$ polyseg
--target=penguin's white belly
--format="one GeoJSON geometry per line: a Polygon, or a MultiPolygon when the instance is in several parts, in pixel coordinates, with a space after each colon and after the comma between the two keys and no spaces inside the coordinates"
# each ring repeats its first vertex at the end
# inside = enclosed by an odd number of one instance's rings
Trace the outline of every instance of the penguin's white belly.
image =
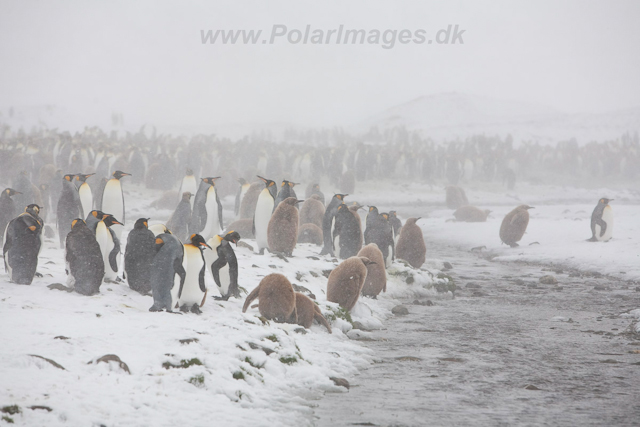
{"type": "Polygon", "coordinates": [[[93,203],[93,199],[91,190],[88,184],[85,182],[80,186],[79,190],[79,195],[81,202],[83,210],[83,214],[82,218],[86,217],[92,209],[93,203]]]}
{"type": "Polygon", "coordinates": [[[220,226],[218,210],[218,205],[216,199],[216,194],[214,190],[210,189],[207,195],[207,199],[205,205],[206,212],[207,214],[207,218],[205,226],[201,233],[200,233],[205,240],[211,239],[210,238],[215,235],[221,233],[220,226]]]}
{"type": "MultiPolygon", "coordinates": [[[[125,223],[124,206],[124,202],[121,184],[119,180],[115,179],[111,179],[107,183],[103,191],[102,212],[113,215],[119,222],[125,223]]],[[[111,227],[119,239],[123,230],[123,226],[115,224],[111,227]]]]}
{"type": "Polygon", "coordinates": [[[104,264],[105,275],[104,278],[106,280],[112,280],[114,281],[117,277],[117,273],[112,270],[109,260],[109,255],[113,249],[115,245],[108,229],[102,220],[96,225],[96,239],[100,247],[101,252],[104,264]]]}
{"type": "Polygon", "coordinates": [[[195,195],[197,191],[198,186],[196,182],[195,176],[191,175],[192,176],[185,176],[182,181],[181,188],[179,195],[179,200],[183,199],[182,198],[182,194],[188,191],[193,195],[190,199],[191,208],[193,209],[194,204],[195,200],[195,195]]]}
{"type": "Polygon", "coordinates": [[[601,232],[601,227],[596,223],[595,227],[597,240],[602,241],[609,241],[612,237],[613,226],[614,224],[612,208],[610,206],[606,206],[603,211],[602,217],[602,221],[604,221],[607,225],[604,235],[600,236],[601,232]]]}
{"type": "Polygon", "coordinates": [[[165,225],[163,224],[155,224],[150,226],[149,225],[148,229],[153,232],[154,236],[156,237],[161,234],[166,233],[167,230],[165,225]]]}
{"type": "Polygon", "coordinates": [[[255,225],[256,242],[259,250],[263,248],[268,248],[268,233],[267,235],[268,225],[273,211],[274,201],[270,194],[264,194],[269,191],[266,188],[260,195],[257,202],[254,221],[255,225]]]}
{"type": "Polygon", "coordinates": [[[182,293],[179,300],[179,306],[187,305],[191,307],[194,303],[200,305],[203,301],[205,293],[200,290],[199,281],[199,275],[204,263],[199,249],[191,245],[184,245],[185,257],[187,259],[186,266],[184,262],[183,263],[186,273],[186,277],[182,293]]]}
{"type": "Polygon", "coordinates": [[[390,245],[388,248],[388,254],[385,260],[385,268],[389,268],[390,267],[392,263],[392,259],[393,255],[392,248],[390,245]]]}
{"type": "Polygon", "coordinates": [[[236,219],[240,219],[240,207],[242,206],[242,202],[250,185],[243,185],[241,191],[239,198],[238,213],[236,216],[236,219]]]}
{"type": "MultiPolygon", "coordinates": [[[[179,299],[178,296],[181,278],[178,274],[174,274],[174,284],[170,292],[172,300],[171,305],[172,309],[178,307],[178,303],[179,299]]],[[[183,267],[186,271],[188,264],[187,257],[183,255],[183,259],[182,263],[183,267]]]]}
{"type": "Polygon", "coordinates": [[[334,239],[334,252],[335,256],[339,258],[340,256],[340,237],[338,234],[334,239]]]}

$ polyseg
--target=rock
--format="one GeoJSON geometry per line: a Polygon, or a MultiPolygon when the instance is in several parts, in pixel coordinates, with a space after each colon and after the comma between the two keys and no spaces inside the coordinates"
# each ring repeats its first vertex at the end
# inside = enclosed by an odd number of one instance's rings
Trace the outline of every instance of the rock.
{"type": "Polygon", "coordinates": [[[522,286],[523,285],[525,285],[525,281],[521,279],[516,279],[514,282],[514,284],[522,286]]]}
{"type": "Polygon", "coordinates": [[[595,287],[594,285],[594,290],[604,291],[609,289],[605,286],[603,285],[596,285],[595,287]]]}
{"type": "Polygon", "coordinates": [[[70,339],[69,337],[63,336],[57,336],[53,338],[55,339],[66,340],[70,339]]]}
{"type": "Polygon", "coordinates": [[[400,305],[396,306],[391,310],[394,315],[398,315],[399,316],[404,315],[408,315],[409,313],[409,311],[407,307],[403,305],[400,305]]]}
{"type": "MultiPolygon", "coordinates": [[[[117,362],[119,367],[123,370],[129,374],[131,374],[130,370],[126,363],[121,360],[117,355],[112,354],[108,354],[98,358],[95,362],[96,364],[99,363],[117,362]]],[[[93,364],[93,360],[87,363],[89,364],[93,364]]]]}
{"type": "Polygon", "coordinates": [[[353,329],[361,330],[365,331],[369,331],[370,329],[368,328],[363,324],[359,321],[354,321],[352,324],[353,329]]]}
{"type": "Polygon", "coordinates": [[[418,357],[410,356],[399,356],[401,357],[396,357],[396,360],[401,361],[415,361],[413,362],[421,361],[422,359],[418,357]]]}
{"type": "Polygon", "coordinates": [[[640,292],[640,286],[639,286],[635,288],[636,293],[637,292],[640,292]]]}
{"type": "Polygon", "coordinates": [[[470,282],[466,284],[465,288],[473,289],[477,289],[481,288],[481,285],[478,284],[473,282],[470,282]]]}
{"type": "Polygon", "coordinates": [[[453,268],[452,264],[448,262],[444,262],[443,265],[443,270],[451,270],[453,268]]]}
{"type": "Polygon", "coordinates": [[[182,344],[187,344],[200,342],[198,338],[188,338],[186,339],[181,339],[178,341],[182,344]]]}
{"type": "Polygon", "coordinates": [[[322,273],[324,277],[328,278],[330,274],[333,271],[331,270],[322,270],[322,273]]]}
{"type": "Polygon", "coordinates": [[[489,295],[481,291],[474,291],[471,296],[476,297],[483,297],[489,295]]]}
{"type": "Polygon", "coordinates": [[[308,331],[303,327],[299,327],[301,328],[297,328],[293,331],[296,333],[299,333],[303,335],[308,333],[308,331]]]}
{"type": "Polygon", "coordinates": [[[537,289],[538,288],[537,284],[533,283],[529,284],[528,283],[527,288],[533,289],[537,289]]]}
{"type": "Polygon", "coordinates": [[[50,407],[42,405],[34,405],[34,406],[27,407],[32,410],[45,410],[49,412],[53,411],[52,410],[50,407]]]}
{"type": "Polygon", "coordinates": [[[336,386],[339,386],[344,387],[347,389],[351,388],[349,383],[346,379],[335,377],[330,377],[330,380],[333,381],[336,386]]]}
{"type": "Polygon", "coordinates": [[[525,385],[524,389],[529,390],[542,390],[537,387],[533,385],[530,384],[526,386],[525,385]]]}
{"type": "Polygon", "coordinates": [[[238,241],[237,245],[238,247],[242,247],[248,249],[253,252],[254,250],[253,246],[243,241],[238,241]]]}
{"type": "Polygon", "coordinates": [[[57,290],[62,291],[71,292],[74,290],[60,283],[54,283],[47,286],[47,288],[51,290],[57,290]]]}
{"type": "Polygon", "coordinates": [[[315,300],[316,298],[315,294],[314,294],[307,288],[303,286],[293,283],[292,286],[294,290],[294,291],[299,292],[305,294],[310,298],[315,300]]]}
{"type": "Polygon", "coordinates": [[[29,356],[33,357],[38,358],[45,361],[49,363],[53,366],[57,368],[62,370],[66,370],[63,366],[52,360],[38,355],[30,354],[29,356]]]}
{"type": "Polygon", "coordinates": [[[556,284],[558,283],[554,276],[549,275],[545,275],[540,278],[539,281],[542,284],[550,285],[552,284],[556,284]]]}
{"type": "Polygon", "coordinates": [[[319,260],[319,258],[315,256],[309,256],[306,258],[314,260],[319,260]]]}

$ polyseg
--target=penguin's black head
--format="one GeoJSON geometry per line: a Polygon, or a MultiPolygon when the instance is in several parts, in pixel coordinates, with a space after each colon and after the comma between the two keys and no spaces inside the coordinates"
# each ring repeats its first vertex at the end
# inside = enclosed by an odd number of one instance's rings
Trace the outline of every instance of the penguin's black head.
{"type": "Polygon", "coordinates": [[[224,237],[224,240],[234,243],[235,243],[237,247],[237,243],[241,238],[240,234],[238,232],[231,230],[233,231],[229,231],[224,237]]]}
{"type": "Polygon", "coordinates": [[[135,222],[134,227],[134,229],[148,229],[148,222],[149,218],[140,218],[135,222]]]}
{"type": "Polygon", "coordinates": [[[599,202],[600,204],[607,205],[612,201],[615,199],[601,198],[599,202]]]}
{"type": "Polygon", "coordinates": [[[215,182],[216,180],[222,178],[220,177],[205,177],[207,178],[202,178],[202,181],[206,183],[211,185],[215,185],[215,182]]]}
{"type": "Polygon", "coordinates": [[[25,208],[25,212],[33,214],[38,215],[40,211],[42,208],[36,204],[30,204],[25,208]]]}
{"type": "Polygon", "coordinates": [[[283,180],[281,184],[281,187],[290,186],[292,185],[290,185],[291,183],[289,181],[285,180],[283,180]]]}
{"type": "Polygon", "coordinates": [[[191,244],[202,249],[205,247],[212,249],[205,241],[203,237],[201,235],[197,234],[192,234],[190,237],[191,244]]]}
{"type": "Polygon", "coordinates": [[[102,211],[98,210],[93,210],[88,214],[99,220],[101,220],[103,219],[105,214],[102,211]]]}
{"type": "Polygon", "coordinates": [[[388,220],[389,218],[389,214],[387,213],[383,213],[379,215],[385,220],[388,220]]]}
{"type": "Polygon", "coordinates": [[[392,210],[393,211],[389,211],[389,216],[392,217],[396,217],[397,215],[396,216],[396,211],[392,210]]]}
{"type": "Polygon", "coordinates": [[[105,214],[103,220],[106,226],[109,227],[113,225],[124,225],[116,219],[113,215],[107,214],[105,214]]]}
{"type": "Polygon", "coordinates": [[[264,178],[260,176],[256,176],[259,178],[264,182],[266,187],[270,187],[276,185],[276,183],[274,181],[264,178]]]}
{"type": "Polygon", "coordinates": [[[189,201],[192,196],[192,193],[187,191],[188,192],[183,192],[182,196],[182,200],[187,201],[189,201]]]}
{"type": "Polygon", "coordinates": [[[186,171],[186,175],[189,176],[193,176],[194,174],[193,170],[189,168],[187,168],[186,171]]]}
{"type": "Polygon", "coordinates": [[[67,174],[63,176],[63,179],[70,182],[74,179],[75,175],[76,174],[67,174]]]}
{"type": "Polygon", "coordinates": [[[118,170],[119,171],[115,171],[112,175],[115,179],[120,180],[122,177],[127,176],[131,176],[131,174],[123,172],[118,170]]]}
{"type": "Polygon", "coordinates": [[[339,205],[337,209],[338,212],[345,210],[348,210],[348,206],[345,204],[343,203],[339,205]]]}
{"type": "Polygon", "coordinates": [[[378,211],[378,210],[376,206],[369,206],[369,213],[376,213],[377,215],[378,211]]]}
{"type": "Polygon", "coordinates": [[[344,198],[348,196],[348,194],[336,194],[333,196],[340,200],[344,200],[344,198]]]}
{"type": "Polygon", "coordinates": [[[82,226],[86,227],[86,225],[85,221],[79,218],[75,218],[77,219],[72,220],[71,227],[73,229],[75,229],[82,226]]]}
{"type": "Polygon", "coordinates": [[[3,191],[9,196],[12,196],[18,194],[22,194],[22,193],[11,188],[8,188],[3,191]]]}
{"type": "Polygon", "coordinates": [[[76,175],[75,179],[81,182],[86,182],[87,178],[96,174],[93,173],[91,174],[76,174],[76,175]]]}

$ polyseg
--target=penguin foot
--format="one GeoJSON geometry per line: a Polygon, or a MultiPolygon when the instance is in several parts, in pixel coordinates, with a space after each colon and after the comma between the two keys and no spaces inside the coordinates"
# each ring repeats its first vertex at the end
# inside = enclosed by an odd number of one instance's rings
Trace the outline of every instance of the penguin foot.
{"type": "Polygon", "coordinates": [[[596,242],[597,240],[595,236],[593,236],[585,241],[589,242],[596,242]]]}
{"type": "Polygon", "coordinates": [[[509,246],[512,248],[519,247],[519,244],[515,243],[509,243],[509,246]]]}
{"type": "Polygon", "coordinates": [[[184,313],[185,313],[189,312],[189,308],[185,303],[184,305],[180,307],[180,311],[184,313]]]}
{"type": "Polygon", "coordinates": [[[157,307],[155,304],[153,306],[149,308],[149,311],[152,312],[157,312],[162,311],[162,308],[157,307]]]}
{"type": "Polygon", "coordinates": [[[265,248],[261,248],[258,253],[260,255],[264,255],[265,253],[265,248]]]}
{"type": "Polygon", "coordinates": [[[37,272],[35,273],[35,277],[42,278],[43,276],[41,273],[37,272]]]}
{"type": "Polygon", "coordinates": [[[230,295],[226,295],[228,296],[213,296],[213,299],[219,301],[228,301],[230,295]]]}
{"type": "Polygon", "coordinates": [[[198,304],[194,304],[191,308],[190,311],[193,313],[198,314],[202,314],[202,312],[199,307],[198,304]]]}
{"type": "Polygon", "coordinates": [[[115,283],[124,283],[124,280],[120,277],[118,276],[115,281],[115,283]]]}

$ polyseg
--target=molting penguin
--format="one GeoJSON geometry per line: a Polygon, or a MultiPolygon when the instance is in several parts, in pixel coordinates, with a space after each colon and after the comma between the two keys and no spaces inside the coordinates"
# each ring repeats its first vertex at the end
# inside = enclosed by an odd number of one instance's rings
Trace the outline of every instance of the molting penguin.
{"type": "Polygon", "coordinates": [[[222,238],[221,236],[215,236],[207,242],[213,250],[205,252],[205,259],[220,293],[220,297],[214,296],[215,300],[228,300],[230,296],[239,298],[240,294],[238,284],[238,265],[236,255],[230,243],[237,243],[240,239],[240,234],[235,231],[231,231],[222,238]]]}
{"type": "Polygon", "coordinates": [[[5,266],[5,270],[9,275],[11,281],[18,284],[30,285],[36,272],[38,257],[42,244],[42,234],[43,222],[39,215],[39,205],[31,204],[26,208],[24,213],[10,221],[6,227],[3,243],[3,253],[5,266]]]}
{"type": "Polygon", "coordinates": [[[251,186],[252,185],[243,178],[240,178],[237,180],[240,185],[236,194],[234,209],[234,214],[237,220],[241,218],[240,213],[240,208],[245,195],[251,186]]]}
{"type": "Polygon", "coordinates": [[[316,320],[322,325],[327,328],[328,332],[333,333],[330,325],[322,313],[319,306],[311,299],[302,293],[297,292],[295,293],[296,311],[297,321],[290,319],[290,323],[295,323],[308,329],[312,326],[314,319],[316,320]]]}
{"type": "Polygon", "coordinates": [[[75,175],[71,174],[66,174],[63,178],[62,188],[57,206],[57,225],[59,236],[60,247],[64,249],[65,245],[66,236],[71,229],[71,223],[74,218],[82,217],[82,207],[80,198],[76,188],[72,181],[75,175]]]}
{"type": "Polygon", "coordinates": [[[97,223],[95,233],[96,241],[99,243],[103,259],[105,271],[104,281],[114,283],[121,280],[118,276],[118,257],[120,253],[120,242],[112,227],[114,225],[122,224],[111,215],[105,213],[102,219],[97,223]]]}
{"type": "Polygon", "coordinates": [[[326,208],[323,219],[322,226],[324,245],[319,255],[329,254],[334,257],[333,245],[332,238],[333,238],[334,218],[337,212],[338,206],[342,205],[344,198],[349,194],[335,194],[326,208]]]}
{"type": "Polygon", "coordinates": [[[192,211],[190,201],[192,194],[188,191],[183,193],[182,198],[175,210],[167,222],[166,226],[171,230],[173,234],[177,237],[184,243],[188,241],[189,237],[188,232],[188,228],[191,218],[192,211]]]}
{"type": "Polygon", "coordinates": [[[320,198],[317,200],[320,200],[324,207],[325,199],[324,195],[320,189],[319,184],[309,184],[305,192],[305,199],[309,199],[314,195],[316,195],[320,198]]]}
{"type": "Polygon", "coordinates": [[[150,271],[152,262],[156,251],[156,245],[154,233],[148,229],[148,218],[141,218],[136,221],[133,229],[128,235],[124,258],[124,271],[130,288],[142,294],[147,294],[151,292],[150,271]]]}
{"type": "Polygon", "coordinates": [[[382,253],[374,242],[365,246],[358,252],[357,256],[366,258],[374,262],[367,265],[367,275],[361,291],[362,295],[374,298],[381,292],[386,292],[387,277],[386,276],[386,270],[384,266],[384,259],[382,253]]]}
{"type": "Polygon", "coordinates": [[[346,259],[356,255],[361,248],[363,239],[360,222],[346,204],[339,205],[335,217],[335,224],[333,234],[333,248],[336,256],[342,259],[346,259]]]}
{"type": "Polygon", "coordinates": [[[415,268],[420,268],[424,262],[426,257],[426,247],[422,231],[420,227],[415,223],[421,218],[408,218],[401,230],[396,249],[396,254],[398,258],[406,261],[415,268]]]}
{"type": "Polygon", "coordinates": [[[297,324],[296,305],[296,297],[292,285],[284,275],[276,273],[272,273],[264,277],[259,284],[247,297],[243,306],[243,314],[247,309],[252,301],[258,298],[259,302],[258,308],[261,315],[269,320],[273,320],[279,323],[290,322],[293,318],[297,324]]]}
{"type": "Polygon", "coordinates": [[[520,205],[507,214],[503,220],[500,229],[499,235],[502,242],[512,247],[520,246],[516,243],[520,241],[524,234],[528,225],[529,219],[529,215],[528,210],[534,208],[527,205],[520,205]]]}
{"type": "Polygon", "coordinates": [[[468,200],[466,195],[463,189],[453,185],[445,187],[446,193],[446,204],[449,209],[456,209],[462,206],[469,205],[468,200]]]}
{"type": "Polygon", "coordinates": [[[277,195],[275,199],[275,207],[277,208],[278,205],[287,198],[292,197],[297,199],[296,193],[293,188],[297,184],[286,180],[282,180],[281,188],[277,195]]]}
{"type": "MultiPolygon", "coordinates": [[[[182,195],[181,200],[184,200],[184,193],[188,192],[193,195],[197,194],[198,189],[198,185],[196,179],[192,170],[187,167],[186,173],[181,182],[180,188],[178,194],[182,195]]],[[[192,211],[194,205],[195,199],[191,199],[189,202],[192,211]]]]}
{"type": "Polygon", "coordinates": [[[299,214],[300,220],[300,225],[309,223],[314,224],[322,229],[323,217],[324,217],[325,209],[324,204],[320,201],[320,197],[317,195],[313,195],[308,199],[301,205],[299,214]]]}
{"type": "Polygon", "coordinates": [[[162,233],[155,238],[155,254],[150,266],[150,280],[154,302],[149,311],[156,312],[164,309],[168,312],[172,312],[173,307],[177,304],[180,289],[183,289],[186,277],[186,272],[183,265],[184,251],[183,244],[173,235],[166,233],[162,233]]]}
{"type": "Polygon", "coordinates": [[[289,197],[277,206],[270,219],[267,231],[268,245],[270,253],[281,253],[291,257],[297,242],[299,217],[298,216],[297,204],[304,201],[298,200],[294,197],[289,197]]]}
{"type": "Polygon", "coordinates": [[[184,259],[183,263],[186,273],[184,284],[179,290],[177,297],[180,310],[184,312],[190,311],[197,314],[201,313],[200,307],[202,307],[206,299],[207,290],[205,284],[205,261],[203,251],[205,247],[211,249],[202,236],[198,234],[192,234],[190,237],[190,243],[184,244],[184,259]]]}
{"type": "Polygon", "coordinates": [[[78,174],[74,177],[78,182],[77,187],[83,211],[83,216],[87,215],[92,210],[93,204],[93,197],[91,189],[89,185],[86,181],[89,177],[93,176],[95,174],[78,174]]]}
{"type": "Polygon", "coordinates": [[[66,238],[66,249],[65,253],[66,269],[68,276],[67,284],[77,292],[84,295],[92,295],[98,293],[104,276],[104,263],[99,244],[95,238],[95,234],[91,232],[82,219],[77,218],[71,221],[71,229],[66,238]]]}
{"type": "Polygon", "coordinates": [[[112,178],[107,181],[102,194],[102,204],[100,210],[108,213],[118,218],[122,222],[118,222],[113,226],[113,230],[118,238],[119,240],[126,223],[125,214],[125,207],[123,189],[120,181],[122,177],[132,175],[118,170],[112,174],[112,178]]]}
{"type": "Polygon", "coordinates": [[[348,311],[352,309],[356,303],[361,292],[367,273],[367,266],[372,263],[368,258],[355,256],[345,260],[334,269],[329,275],[327,285],[327,299],[328,301],[337,303],[348,311]]]}
{"type": "Polygon", "coordinates": [[[275,205],[275,200],[277,188],[274,181],[258,176],[266,185],[259,195],[258,198],[255,210],[253,225],[253,233],[256,237],[257,249],[260,254],[264,254],[264,249],[269,247],[268,236],[268,230],[269,224],[275,205]]]}
{"type": "Polygon", "coordinates": [[[16,209],[15,204],[11,197],[12,196],[19,193],[15,190],[11,188],[6,188],[0,195],[0,239],[2,239],[4,235],[5,230],[9,221],[16,217],[16,209]]]}
{"type": "Polygon", "coordinates": [[[466,205],[468,206],[462,206],[456,210],[453,214],[457,221],[464,222],[485,222],[491,210],[482,210],[474,206],[466,205]]]}
{"type": "Polygon", "coordinates": [[[298,243],[308,243],[313,244],[318,246],[322,246],[323,242],[322,229],[316,225],[309,223],[300,225],[298,233],[298,243]]]}
{"type": "Polygon", "coordinates": [[[592,214],[591,221],[591,225],[592,237],[587,240],[591,242],[600,241],[607,241],[611,239],[613,227],[613,213],[609,203],[614,199],[601,198],[599,201],[592,214]]]}

